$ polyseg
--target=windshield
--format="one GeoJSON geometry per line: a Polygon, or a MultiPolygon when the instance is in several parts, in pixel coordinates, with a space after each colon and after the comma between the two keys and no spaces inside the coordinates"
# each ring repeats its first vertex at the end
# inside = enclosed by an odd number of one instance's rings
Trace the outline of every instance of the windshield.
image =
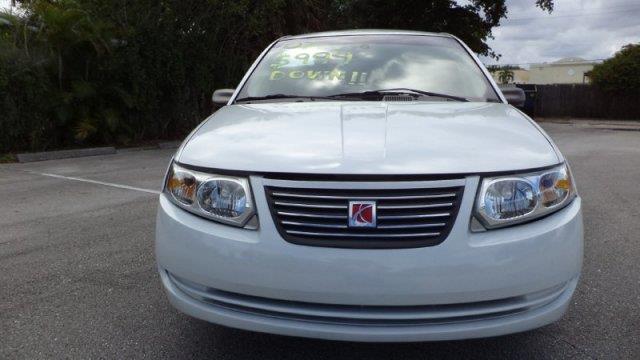
{"type": "Polygon", "coordinates": [[[498,97],[479,67],[468,53],[454,38],[436,36],[373,35],[323,37],[283,40],[276,43],[259,63],[239,93],[238,99],[266,97],[277,95],[289,95],[305,97],[326,97],[340,94],[401,88],[455,96],[474,101],[499,101],[498,97]]]}

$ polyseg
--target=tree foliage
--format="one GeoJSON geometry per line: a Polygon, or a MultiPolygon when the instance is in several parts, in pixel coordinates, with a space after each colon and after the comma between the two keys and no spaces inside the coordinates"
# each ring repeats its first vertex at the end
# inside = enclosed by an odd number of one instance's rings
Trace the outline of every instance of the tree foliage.
{"type": "Polygon", "coordinates": [[[493,72],[497,72],[503,70],[519,70],[523,69],[519,66],[517,65],[489,65],[487,66],[486,66],[489,71],[493,73],[493,72]]]}
{"type": "MultiPolygon", "coordinates": [[[[473,0],[461,5],[452,0],[406,1],[356,0],[135,0],[23,0],[17,13],[0,13],[0,114],[0,151],[35,150],[104,143],[125,144],[153,139],[182,137],[211,111],[210,95],[215,88],[234,87],[254,59],[266,45],[282,35],[346,28],[397,28],[451,33],[461,38],[477,53],[497,57],[487,44],[491,31],[508,14],[504,0],[473,0]]],[[[553,0],[537,0],[536,5],[545,10],[552,11],[553,0]]]]}
{"type": "Polygon", "coordinates": [[[594,67],[589,74],[592,83],[607,92],[622,93],[626,92],[630,93],[637,92],[640,87],[640,43],[638,44],[630,44],[623,46],[621,50],[615,54],[615,56],[594,67]]]}
{"type": "MultiPolygon", "coordinates": [[[[486,42],[492,35],[491,30],[499,24],[501,19],[507,17],[507,8],[504,0],[474,0],[461,4],[453,0],[408,0],[400,1],[378,0],[336,0],[333,9],[333,26],[337,28],[384,28],[422,30],[434,32],[446,32],[457,36],[462,40],[476,53],[496,58],[500,56],[491,49],[486,42]]],[[[553,11],[553,0],[537,0],[536,5],[542,9],[548,11],[553,11]]]]}

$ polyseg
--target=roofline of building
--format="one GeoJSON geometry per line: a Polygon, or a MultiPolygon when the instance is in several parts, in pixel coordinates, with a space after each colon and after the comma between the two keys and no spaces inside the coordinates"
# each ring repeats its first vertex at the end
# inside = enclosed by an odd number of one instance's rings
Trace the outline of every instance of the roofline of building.
{"type": "Polygon", "coordinates": [[[584,60],[586,61],[566,62],[559,63],[555,62],[541,63],[533,64],[529,64],[530,68],[539,67],[560,66],[566,66],[587,65],[595,65],[600,63],[597,61],[588,61],[584,60]]]}

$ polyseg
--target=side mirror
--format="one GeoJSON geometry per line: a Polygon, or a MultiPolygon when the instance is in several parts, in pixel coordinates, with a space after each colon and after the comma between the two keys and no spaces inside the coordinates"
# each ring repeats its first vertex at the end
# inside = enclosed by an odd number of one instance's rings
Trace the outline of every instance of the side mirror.
{"type": "Polygon", "coordinates": [[[505,97],[508,103],[516,107],[520,108],[524,108],[526,98],[524,90],[514,86],[500,86],[500,89],[505,97]]]}
{"type": "Polygon", "coordinates": [[[214,91],[212,98],[212,102],[217,105],[222,106],[226,105],[227,103],[230,99],[235,91],[235,89],[219,89],[214,91]]]}

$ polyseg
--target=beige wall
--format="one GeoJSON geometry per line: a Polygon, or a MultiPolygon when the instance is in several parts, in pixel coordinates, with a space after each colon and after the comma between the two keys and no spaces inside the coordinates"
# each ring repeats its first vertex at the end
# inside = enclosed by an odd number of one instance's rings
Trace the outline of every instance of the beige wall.
{"type": "MultiPolygon", "coordinates": [[[[537,84],[541,85],[552,84],[578,84],[589,83],[590,79],[584,74],[593,69],[595,62],[575,57],[561,59],[555,62],[536,64],[532,64],[529,69],[513,70],[514,76],[513,83],[520,84],[537,84]]],[[[499,83],[499,70],[491,73],[495,81],[499,83]]]]}
{"type": "Polygon", "coordinates": [[[531,65],[529,72],[529,83],[534,84],[577,84],[588,83],[589,81],[585,74],[587,72],[593,69],[594,64],[543,64],[539,65],[531,65]]]}

